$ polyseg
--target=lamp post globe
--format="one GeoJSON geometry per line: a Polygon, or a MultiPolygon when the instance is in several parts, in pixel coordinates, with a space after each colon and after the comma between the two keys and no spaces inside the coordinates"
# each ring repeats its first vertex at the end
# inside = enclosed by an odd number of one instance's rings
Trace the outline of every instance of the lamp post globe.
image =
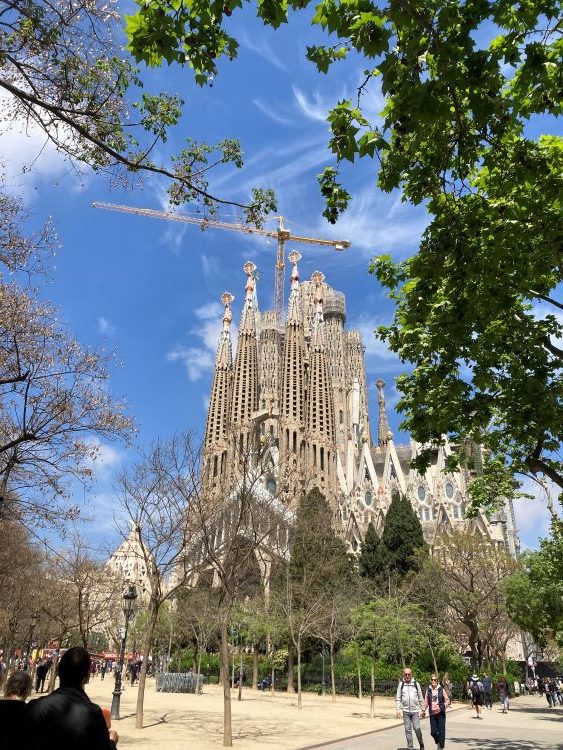
{"type": "Polygon", "coordinates": [[[135,602],[138,596],[135,585],[129,584],[123,594],[123,603],[124,625],[120,632],[121,640],[119,656],[115,671],[115,683],[112,700],[111,711],[111,719],[120,719],[120,700],[122,692],[122,675],[124,663],[127,634],[129,623],[135,612],[135,602]]]}

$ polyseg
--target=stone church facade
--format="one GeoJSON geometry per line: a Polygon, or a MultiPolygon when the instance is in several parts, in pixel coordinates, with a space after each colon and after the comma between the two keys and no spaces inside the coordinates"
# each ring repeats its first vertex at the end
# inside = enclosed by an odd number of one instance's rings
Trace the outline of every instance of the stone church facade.
{"type": "Polygon", "coordinates": [[[465,520],[468,484],[480,467],[477,459],[475,472],[444,473],[446,458],[458,448],[447,441],[435,450],[430,468],[422,476],[409,465],[422,446],[413,441],[408,444],[395,444],[387,415],[383,379],[375,382],[379,409],[376,439],[372,439],[365,361],[365,349],[358,331],[346,329],[346,302],[343,294],[330,287],[321,272],[314,272],[310,280],[301,281],[298,268],[300,253],[289,253],[292,283],[284,322],[272,312],[259,311],[255,267],[250,261],[245,264],[245,297],[238,329],[236,352],[234,358],[231,332],[233,295],[227,292],[221,298],[224,307],[223,328],[218,346],[205,432],[203,485],[210,494],[230,492],[234,465],[244,451],[252,452],[252,446],[265,446],[268,453],[267,469],[261,479],[261,491],[276,496],[291,515],[302,494],[316,485],[328,500],[336,526],[352,552],[358,553],[370,521],[380,534],[393,491],[398,490],[407,496],[420,519],[425,537],[431,545],[438,533],[467,526],[516,555],[519,546],[512,505],[507,501],[499,512],[489,518],[481,512],[472,520],[465,520]]]}

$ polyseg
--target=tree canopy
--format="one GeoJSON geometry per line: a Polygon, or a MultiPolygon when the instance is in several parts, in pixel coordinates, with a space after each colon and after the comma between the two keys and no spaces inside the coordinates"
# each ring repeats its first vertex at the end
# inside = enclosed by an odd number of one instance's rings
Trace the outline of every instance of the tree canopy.
{"type": "Polygon", "coordinates": [[[553,521],[550,538],[542,540],[539,551],[526,553],[522,560],[523,569],[508,578],[504,586],[508,611],[513,620],[532,636],[539,647],[544,648],[551,642],[555,641],[561,646],[563,642],[563,525],[561,521],[553,521]]]}
{"type": "Polygon", "coordinates": [[[170,202],[177,205],[192,201],[200,201],[212,211],[221,203],[237,206],[244,211],[249,221],[260,223],[264,215],[275,208],[275,199],[271,190],[253,190],[247,203],[243,204],[213,195],[209,188],[209,172],[214,166],[230,163],[240,168],[244,160],[239,142],[226,137],[217,144],[199,143],[188,137],[185,147],[169,160],[159,161],[156,156],[160,146],[166,143],[170,129],[178,124],[183,112],[183,101],[176,95],[145,92],[141,74],[121,45],[121,17],[117,0],[106,2],[99,0],[26,0],[18,3],[2,3],[0,22],[0,86],[5,123],[31,124],[39,128],[58,152],[70,158],[71,162],[109,173],[112,179],[127,183],[139,178],[143,173],[161,176],[167,180],[170,202]]]}
{"type": "MultiPolygon", "coordinates": [[[[563,142],[549,125],[562,112],[563,58],[562,0],[371,0],[320,0],[310,21],[327,41],[307,48],[306,55],[324,74],[340,61],[360,55],[365,65],[355,100],[339,100],[327,115],[333,161],[318,178],[328,221],[335,222],[353,198],[342,183],[341,164],[365,157],[378,159],[378,185],[383,191],[402,190],[403,200],[427,206],[431,218],[416,256],[398,263],[381,253],[370,267],[397,304],[394,322],[378,332],[403,361],[411,362],[414,369],[399,380],[404,425],[421,444],[439,443],[446,432],[459,440],[470,434],[489,449],[482,480],[472,488],[475,504],[494,504],[501,475],[504,494],[514,494],[515,486],[508,478],[516,472],[548,476],[563,489],[563,466],[557,452],[562,441],[561,322],[562,303],[557,291],[562,279],[561,185],[563,142]],[[385,98],[380,121],[370,121],[367,104],[379,93],[385,98]]],[[[216,72],[219,58],[236,58],[238,43],[229,32],[228,19],[245,4],[240,0],[179,5],[171,0],[137,1],[137,11],[126,19],[129,47],[136,59],[152,65],[175,62],[192,68],[199,83],[216,72]]],[[[292,13],[307,8],[307,0],[257,2],[256,15],[273,28],[292,21],[292,13]]],[[[425,470],[430,455],[423,451],[417,459],[418,469],[425,470]]],[[[464,460],[463,451],[450,459],[452,464],[464,460]]]]}

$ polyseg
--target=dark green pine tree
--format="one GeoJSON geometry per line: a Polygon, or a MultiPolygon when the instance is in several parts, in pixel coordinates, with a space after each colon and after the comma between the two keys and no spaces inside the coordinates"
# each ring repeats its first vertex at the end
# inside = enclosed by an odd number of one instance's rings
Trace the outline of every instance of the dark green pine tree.
{"type": "Polygon", "coordinates": [[[333,516],[329,504],[318,488],[314,488],[302,498],[297,509],[291,549],[290,566],[290,576],[296,587],[303,586],[309,596],[316,590],[326,590],[336,585],[348,576],[351,576],[352,564],[343,541],[336,534],[333,527],[333,516]]]}
{"type": "Polygon", "coordinates": [[[402,578],[408,571],[418,569],[418,558],[414,551],[426,548],[421,525],[418,517],[413,510],[411,504],[406,497],[395,491],[385,519],[385,524],[381,539],[381,545],[385,551],[389,571],[395,571],[402,578]]]}
{"type": "Polygon", "coordinates": [[[370,578],[376,580],[385,572],[387,567],[385,551],[375,530],[373,523],[369,522],[364,541],[362,545],[358,565],[359,572],[362,577],[370,578]]]}

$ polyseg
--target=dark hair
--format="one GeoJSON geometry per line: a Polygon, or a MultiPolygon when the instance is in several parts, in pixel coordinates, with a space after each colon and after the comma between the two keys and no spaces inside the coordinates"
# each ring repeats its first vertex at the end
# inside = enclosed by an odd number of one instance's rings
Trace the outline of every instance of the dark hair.
{"type": "Polygon", "coordinates": [[[5,697],[14,696],[14,695],[24,699],[28,697],[31,691],[32,685],[32,680],[29,674],[24,671],[16,671],[8,678],[4,693],[5,697]]]}
{"type": "Polygon", "coordinates": [[[58,666],[58,674],[61,686],[73,686],[78,687],[82,685],[88,677],[91,663],[90,655],[84,647],[79,646],[71,648],[62,656],[58,666]]]}

